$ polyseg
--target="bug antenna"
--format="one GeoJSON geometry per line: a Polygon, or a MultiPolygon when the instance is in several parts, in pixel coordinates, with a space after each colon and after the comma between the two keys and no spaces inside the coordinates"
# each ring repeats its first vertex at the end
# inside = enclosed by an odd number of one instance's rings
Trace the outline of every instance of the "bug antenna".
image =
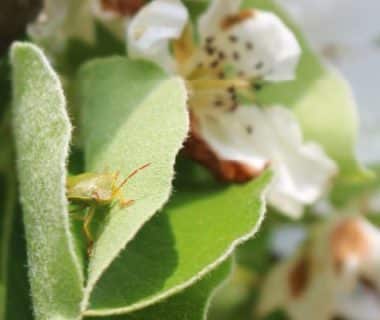
{"type": "Polygon", "coordinates": [[[150,163],[148,163],[136,169],[129,174],[120,184],[115,191],[114,194],[118,193],[126,184],[129,180],[139,172],[143,170],[152,164],[150,163]]]}

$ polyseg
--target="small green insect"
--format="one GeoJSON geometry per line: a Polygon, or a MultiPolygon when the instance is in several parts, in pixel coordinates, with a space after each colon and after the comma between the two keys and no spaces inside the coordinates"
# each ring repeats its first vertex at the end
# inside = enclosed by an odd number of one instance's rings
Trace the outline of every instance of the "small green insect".
{"type": "Polygon", "coordinates": [[[121,191],[128,181],[140,171],[148,167],[150,164],[148,163],[133,171],[122,181],[118,184],[119,172],[113,173],[85,173],[68,177],[66,190],[67,197],[71,203],[77,205],[79,210],[87,209],[86,214],[78,219],[83,220],[83,231],[88,243],[88,254],[91,255],[94,239],[90,229],[90,226],[96,212],[96,208],[101,207],[111,207],[115,204],[119,204],[120,207],[125,208],[133,204],[135,200],[130,200],[124,199],[121,191]]]}

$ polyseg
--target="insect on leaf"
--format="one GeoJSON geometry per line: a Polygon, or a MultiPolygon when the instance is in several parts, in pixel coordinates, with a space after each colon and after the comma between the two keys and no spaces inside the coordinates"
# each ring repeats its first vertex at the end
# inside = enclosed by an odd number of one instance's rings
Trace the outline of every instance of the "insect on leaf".
{"type": "Polygon", "coordinates": [[[119,171],[121,177],[125,177],[134,170],[148,163],[151,165],[132,179],[122,190],[123,198],[131,200],[135,203],[127,208],[115,205],[108,214],[102,231],[95,242],[89,266],[88,281],[82,308],[86,309],[92,290],[104,272],[128,242],[132,240],[143,225],[160,209],[169,198],[174,171],[174,164],[177,153],[187,135],[189,124],[186,102],[187,94],[183,81],[176,77],[170,77],[153,65],[143,62],[131,61],[121,57],[93,60],[82,68],[79,76],[80,102],[83,112],[83,133],[85,144],[85,171],[101,173],[107,168],[111,172],[119,171]]]}

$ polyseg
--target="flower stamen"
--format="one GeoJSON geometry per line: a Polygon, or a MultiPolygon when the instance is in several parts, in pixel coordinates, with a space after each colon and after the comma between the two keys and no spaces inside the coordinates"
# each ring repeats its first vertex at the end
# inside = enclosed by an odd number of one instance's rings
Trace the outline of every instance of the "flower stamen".
{"type": "Polygon", "coordinates": [[[226,30],[234,26],[235,25],[240,23],[244,21],[253,17],[254,17],[254,10],[250,9],[248,10],[244,10],[236,14],[227,16],[222,20],[221,25],[222,29],[225,30],[226,30]]]}
{"type": "Polygon", "coordinates": [[[224,89],[228,90],[232,88],[239,89],[245,89],[250,88],[250,82],[246,80],[238,78],[234,78],[236,79],[200,79],[188,80],[189,84],[193,90],[201,90],[224,89]]]}
{"type": "Polygon", "coordinates": [[[193,34],[192,27],[189,23],[184,29],[180,38],[173,41],[172,45],[173,47],[173,51],[175,59],[179,65],[186,63],[194,54],[196,50],[196,46],[193,39],[193,34]]]}

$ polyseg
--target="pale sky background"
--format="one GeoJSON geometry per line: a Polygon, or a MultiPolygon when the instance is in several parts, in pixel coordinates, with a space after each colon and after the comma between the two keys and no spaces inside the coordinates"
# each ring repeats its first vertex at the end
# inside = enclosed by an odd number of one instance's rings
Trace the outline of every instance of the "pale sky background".
{"type": "Polygon", "coordinates": [[[359,107],[360,117],[360,137],[358,149],[359,157],[367,163],[380,162],[380,0],[276,0],[285,8],[304,31],[313,47],[322,54],[340,70],[351,84],[359,107]]]}

